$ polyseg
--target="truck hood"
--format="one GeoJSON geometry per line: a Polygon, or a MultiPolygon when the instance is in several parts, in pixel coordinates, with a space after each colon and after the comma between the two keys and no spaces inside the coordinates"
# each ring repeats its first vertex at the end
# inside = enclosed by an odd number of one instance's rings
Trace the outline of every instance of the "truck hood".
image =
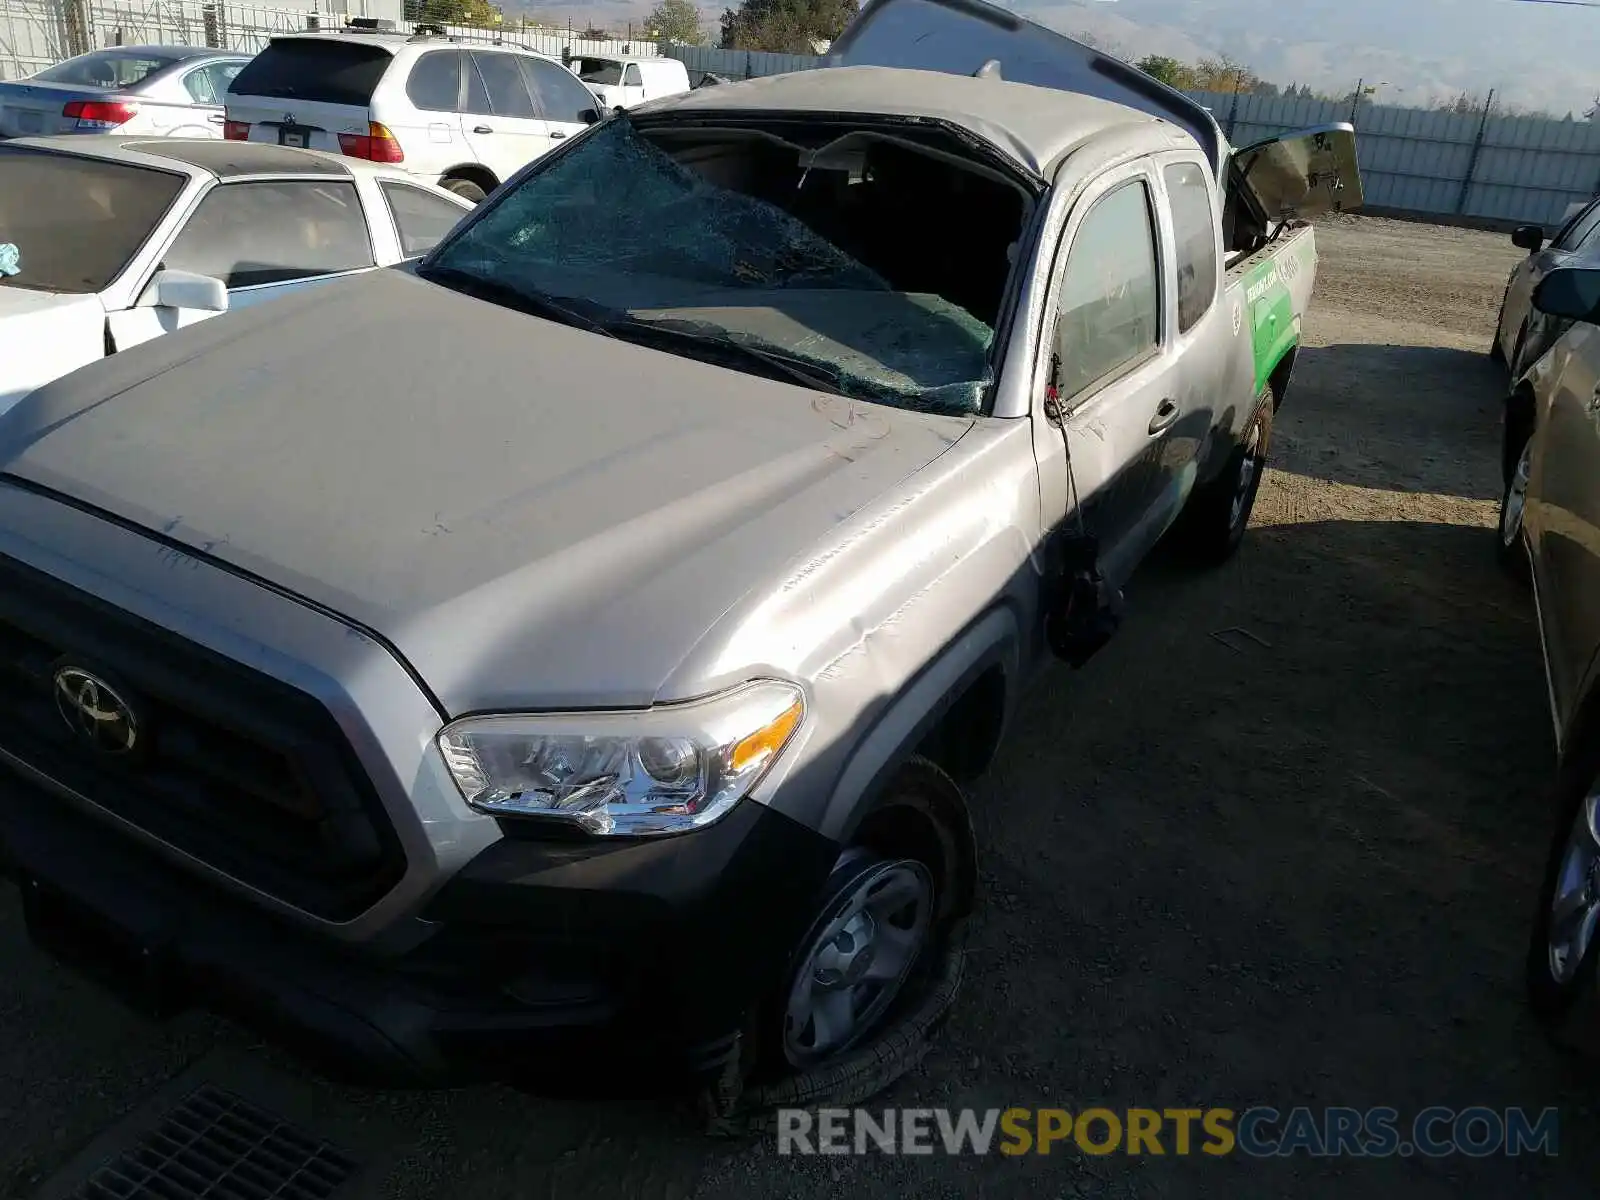
{"type": "Polygon", "coordinates": [[[97,295],[60,294],[7,285],[0,287],[0,413],[4,413],[35,388],[103,355],[105,340],[106,312],[97,295]]]}
{"type": "Polygon", "coordinates": [[[973,423],[840,398],[635,346],[507,310],[389,269],[191,327],[110,359],[35,393],[0,424],[0,470],[96,507],[261,577],[384,635],[424,678],[446,711],[646,705],[658,698],[673,670],[741,597],[785,578],[785,566],[813,549],[834,527],[952,446],[973,423]]]}

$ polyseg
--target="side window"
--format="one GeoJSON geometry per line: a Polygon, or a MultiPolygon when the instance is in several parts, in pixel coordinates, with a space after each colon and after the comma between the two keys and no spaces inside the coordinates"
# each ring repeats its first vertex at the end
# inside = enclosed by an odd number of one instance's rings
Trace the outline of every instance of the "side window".
{"type": "Polygon", "coordinates": [[[523,55],[517,59],[530,89],[534,94],[545,119],[558,123],[577,124],[583,123],[583,111],[598,111],[598,101],[576,77],[556,64],[523,55]]]}
{"type": "Polygon", "coordinates": [[[396,225],[403,255],[408,258],[424,254],[433,248],[451,228],[465,216],[468,211],[417,187],[384,181],[380,186],[396,225]]]}
{"type": "Polygon", "coordinates": [[[1215,298],[1218,278],[1215,217],[1206,174],[1197,164],[1184,163],[1168,167],[1164,174],[1173,216],[1176,250],[1178,319],[1180,333],[1187,333],[1209,310],[1215,298]]]}
{"type": "Polygon", "coordinates": [[[183,78],[183,85],[192,100],[201,104],[216,104],[221,102],[210,67],[201,67],[187,73],[183,78]]]}
{"type": "Polygon", "coordinates": [[[190,72],[183,78],[183,83],[191,98],[198,103],[219,105],[223,104],[230,84],[243,68],[244,63],[213,63],[190,72]]]}
{"type": "Polygon", "coordinates": [[[1159,345],[1160,295],[1157,253],[1149,187],[1139,180],[1118,187],[1097,201],[1079,227],[1067,258],[1060,294],[1057,339],[1059,360],[1058,387],[1064,401],[1087,387],[1146,356],[1159,345]]]}
{"type": "Polygon", "coordinates": [[[489,95],[480,71],[474,61],[469,57],[464,57],[463,70],[466,78],[464,103],[460,107],[461,112],[478,115],[493,115],[489,95]]]}
{"type": "Polygon", "coordinates": [[[473,51],[472,56],[487,89],[491,111],[495,115],[509,118],[532,119],[539,115],[518,67],[516,56],[500,53],[473,51]]]}
{"type": "Polygon", "coordinates": [[[461,68],[461,53],[457,51],[437,51],[422,55],[415,63],[407,80],[406,91],[408,97],[417,108],[428,111],[457,112],[460,96],[461,68]]]}
{"type": "Polygon", "coordinates": [[[375,265],[364,213],[353,183],[284,181],[224,184],[210,190],[162,259],[164,267],[218,277],[230,288],[281,282],[375,265]]]}
{"type": "Polygon", "coordinates": [[[1600,229],[1600,202],[1589,206],[1587,213],[1583,213],[1566,228],[1566,233],[1554,246],[1559,250],[1581,250],[1595,239],[1595,230],[1600,229]]]}
{"type": "Polygon", "coordinates": [[[622,81],[624,86],[643,86],[643,81],[639,65],[631,63],[626,66],[622,81]]]}

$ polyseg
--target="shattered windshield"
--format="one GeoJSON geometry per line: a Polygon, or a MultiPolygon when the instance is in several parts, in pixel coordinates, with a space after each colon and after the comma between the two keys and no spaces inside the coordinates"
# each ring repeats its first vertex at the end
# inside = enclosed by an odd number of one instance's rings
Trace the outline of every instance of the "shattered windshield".
{"type": "Polygon", "coordinates": [[[939,212],[940,195],[924,181],[929,172],[958,177],[959,168],[888,145],[878,155],[858,149],[830,161],[773,137],[741,136],[685,141],[668,153],[623,117],[609,122],[516,188],[447,242],[420,272],[448,286],[477,279],[479,296],[523,294],[581,309],[585,326],[691,357],[723,345],[722,365],[753,369],[758,354],[841,394],[939,413],[978,413],[989,379],[989,350],[1007,266],[1006,245],[1018,236],[1021,203],[1012,196],[1008,231],[973,227],[994,212],[939,212]],[[916,170],[906,170],[906,158],[923,160],[916,170]]]}

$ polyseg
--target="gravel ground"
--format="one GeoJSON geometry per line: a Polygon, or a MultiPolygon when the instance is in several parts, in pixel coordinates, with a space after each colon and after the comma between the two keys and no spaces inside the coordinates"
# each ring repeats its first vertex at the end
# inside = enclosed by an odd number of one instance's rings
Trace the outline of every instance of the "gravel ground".
{"type": "Polygon", "coordinates": [[[491,1088],[432,1095],[362,1093],[321,1085],[232,1026],[195,1013],[158,1027],[131,1015],[26,947],[14,892],[0,894],[0,1196],[29,1196],[109,1125],[205,1078],[254,1094],[353,1150],[369,1164],[361,1191],[395,1197],[811,1196],[828,1189],[864,1196],[1331,1196],[1592,1195],[1600,1166],[1593,1074],[1538,1034],[1520,1004],[1524,938],[1550,819],[1542,796],[1553,754],[1529,602],[1492,565],[1500,377],[1482,356],[1513,251],[1504,237],[1347,216],[1321,226],[1322,272],[1304,354],[1245,551],[1224,571],[1196,576],[1159,556],[1136,581],[1126,630],[1085,673],[1053,673],[1033,695],[975,803],[985,855],[987,902],[976,923],[967,984],[944,1040],[884,1103],[906,1106],[1393,1106],[1408,1115],[1429,1105],[1561,1107],[1561,1157],[1366,1161],[1107,1157],[785,1159],[767,1142],[711,1142],[670,1105],[556,1102],[491,1088]],[[1254,634],[1225,644],[1209,635],[1232,627],[1254,634]]]}

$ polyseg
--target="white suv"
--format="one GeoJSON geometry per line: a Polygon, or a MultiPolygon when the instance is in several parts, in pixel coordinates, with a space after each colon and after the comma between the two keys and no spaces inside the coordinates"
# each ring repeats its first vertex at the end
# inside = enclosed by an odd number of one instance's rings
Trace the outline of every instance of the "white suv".
{"type": "Polygon", "coordinates": [[[276,36],[235,78],[226,95],[226,138],[324,150],[394,165],[476,202],[528,162],[600,118],[596,100],[583,84],[557,61],[518,47],[465,44],[443,35],[347,31],[276,36]]]}

